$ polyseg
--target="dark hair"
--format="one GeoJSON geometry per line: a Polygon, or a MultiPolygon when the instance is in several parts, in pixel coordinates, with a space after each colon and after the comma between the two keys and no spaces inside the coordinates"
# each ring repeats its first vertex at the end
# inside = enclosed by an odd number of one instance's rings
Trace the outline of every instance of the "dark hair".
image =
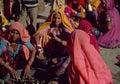
{"type": "Polygon", "coordinates": [[[86,15],[86,19],[95,27],[97,28],[96,17],[97,16],[93,13],[95,12],[89,11],[87,11],[86,15]]]}

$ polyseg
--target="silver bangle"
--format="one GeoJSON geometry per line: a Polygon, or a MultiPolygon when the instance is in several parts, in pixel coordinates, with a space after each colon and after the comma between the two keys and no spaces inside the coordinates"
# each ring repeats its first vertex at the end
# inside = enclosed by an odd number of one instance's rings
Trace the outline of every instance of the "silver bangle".
{"type": "Polygon", "coordinates": [[[111,22],[111,18],[109,17],[107,17],[106,21],[109,22],[111,22]]]}

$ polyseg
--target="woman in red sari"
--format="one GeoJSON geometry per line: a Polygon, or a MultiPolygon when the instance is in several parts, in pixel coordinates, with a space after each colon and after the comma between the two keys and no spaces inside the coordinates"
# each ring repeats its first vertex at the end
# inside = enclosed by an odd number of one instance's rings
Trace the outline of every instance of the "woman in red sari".
{"type": "Polygon", "coordinates": [[[85,32],[79,29],[78,29],[73,32],[68,40],[67,47],[68,53],[71,58],[71,62],[68,67],[69,78],[70,84],[113,84],[113,82],[111,74],[109,69],[102,59],[100,55],[94,47],[90,42],[90,36],[85,32]]]}

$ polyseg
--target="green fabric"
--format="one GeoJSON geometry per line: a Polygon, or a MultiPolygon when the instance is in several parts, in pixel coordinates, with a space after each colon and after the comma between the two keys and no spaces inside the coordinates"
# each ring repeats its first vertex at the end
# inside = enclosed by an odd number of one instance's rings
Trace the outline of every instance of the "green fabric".
{"type": "Polygon", "coordinates": [[[5,84],[3,79],[0,79],[0,84],[5,84]]]}

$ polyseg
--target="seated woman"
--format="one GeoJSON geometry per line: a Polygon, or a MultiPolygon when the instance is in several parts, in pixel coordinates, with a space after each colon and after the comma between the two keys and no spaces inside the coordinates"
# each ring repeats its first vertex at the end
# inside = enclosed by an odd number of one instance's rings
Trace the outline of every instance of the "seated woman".
{"type": "MultiPolygon", "coordinates": [[[[67,39],[71,33],[74,29],[73,28],[69,22],[67,17],[64,12],[64,11],[58,8],[59,9],[54,10],[50,15],[48,20],[40,26],[38,30],[35,34],[34,36],[35,36],[36,43],[36,47],[39,53],[38,59],[39,57],[40,61],[45,60],[43,61],[48,60],[49,60],[49,62],[48,64],[50,64],[49,67],[50,66],[52,65],[49,63],[52,63],[53,66],[54,64],[56,68],[57,67],[61,66],[64,61],[65,60],[69,57],[68,56],[66,52],[66,46],[67,42],[66,44],[67,39]]],[[[46,62],[43,63],[46,64],[46,62]]]]}
{"type": "Polygon", "coordinates": [[[104,62],[100,55],[94,47],[90,42],[90,36],[85,32],[79,29],[76,29],[71,35],[68,39],[67,46],[67,50],[70,57],[71,58],[71,62],[68,67],[68,72],[69,80],[70,84],[113,84],[113,82],[111,74],[109,69],[105,63],[104,62]]]}
{"type": "Polygon", "coordinates": [[[1,38],[0,41],[0,69],[1,70],[0,73],[0,77],[6,81],[4,82],[10,82],[8,81],[12,78],[16,79],[25,78],[29,76],[30,75],[30,71],[32,64],[34,60],[36,50],[35,49],[31,43],[30,42],[30,37],[27,31],[23,26],[21,23],[17,22],[13,22],[10,26],[7,33],[6,32],[7,36],[6,40],[1,38]],[[23,71],[23,75],[20,71],[18,72],[16,71],[20,70],[24,69],[23,71]]]}
{"type": "Polygon", "coordinates": [[[119,24],[120,20],[120,15],[118,11],[115,6],[114,1],[115,0],[101,0],[101,3],[99,7],[98,8],[98,16],[97,20],[98,22],[98,26],[101,32],[102,30],[103,34],[98,38],[98,42],[100,46],[107,48],[114,48],[119,47],[120,43],[120,34],[119,36],[120,28],[120,22],[119,24]]]}

